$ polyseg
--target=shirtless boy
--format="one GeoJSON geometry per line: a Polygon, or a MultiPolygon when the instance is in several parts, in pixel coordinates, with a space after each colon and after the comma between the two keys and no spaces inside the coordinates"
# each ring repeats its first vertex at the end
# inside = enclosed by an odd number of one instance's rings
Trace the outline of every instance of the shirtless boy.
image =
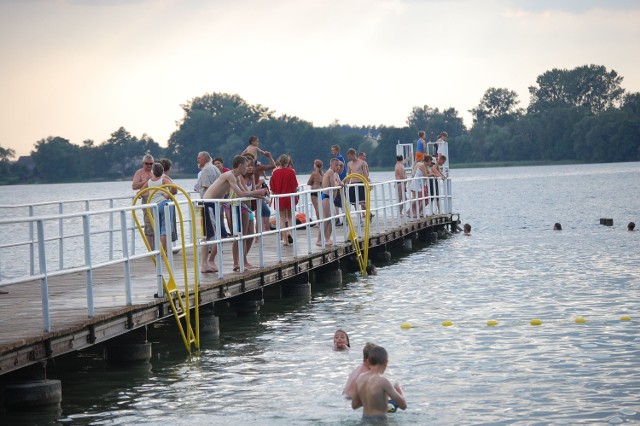
{"type": "Polygon", "coordinates": [[[248,145],[245,149],[240,155],[244,155],[248,153],[252,155],[255,160],[257,160],[258,154],[258,153],[262,154],[266,156],[267,151],[264,151],[258,147],[259,143],[259,138],[256,136],[250,136],[248,141],[248,145]]]}
{"type": "Polygon", "coordinates": [[[376,345],[368,341],[363,348],[363,361],[350,375],[344,388],[342,393],[346,399],[352,399],[354,394],[356,390],[356,381],[358,377],[362,374],[366,372],[370,369],[368,360],[371,349],[375,347],[376,345]]]}
{"type": "Polygon", "coordinates": [[[369,351],[369,364],[370,370],[360,375],[356,381],[356,390],[352,399],[352,406],[353,410],[363,407],[363,421],[383,421],[387,418],[388,400],[392,399],[400,409],[405,410],[407,406],[401,386],[398,384],[394,385],[383,375],[388,363],[388,357],[387,352],[382,346],[376,346],[369,351]]]}
{"type": "Polygon", "coordinates": [[[327,188],[338,186],[342,186],[343,184],[339,176],[341,161],[336,158],[331,158],[329,169],[323,174],[322,181],[322,188],[325,189],[321,192],[322,210],[322,216],[325,221],[318,227],[318,236],[316,245],[321,247],[323,242],[321,229],[324,229],[324,238],[325,244],[330,246],[334,244],[331,242],[332,226],[332,220],[326,219],[332,216],[332,208],[335,191],[333,192],[327,188]]]}
{"type": "MultiPolygon", "coordinates": [[[[402,155],[399,155],[395,157],[397,161],[395,167],[395,181],[401,181],[407,179],[406,173],[404,165],[405,165],[404,159],[402,155]]],[[[396,186],[398,197],[399,209],[399,213],[401,217],[403,214],[404,203],[406,200],[406,182],[397,182],[396,186]]]]}
{"type": "MultiPolygon", "coordinates": [[[[347,165],[347,174],[360,174],[369,181],[369,175],[367,163],[356,156],[356,152],[354,148],[350,148],[347,152],[347,156],[350,160],[347,165]]],[[[363,186],[357,186],[357,198],[362,210],[366,210],[366,203],[365,190],[363,186]]],[[[349,199],[351,204],[356,204],[356,186],[351,186],[349,189],[349,199]]],[[[351,177],[347,183],[355,183],[362,182],[362,179],[351,177]]]]}
{"type": "MultiPolygon", "coordinates": [[[[240,197],[263,197],[267,194],[267,190],[263,188],[247,191],[241,188],[238,183],[238,177],[243,176],[247,172],[246,158],[241,156],[235,156],[232,165],[232,170],[224,173],[210,185],[204,194],[203,199],[222,199],[231,189],[240,197]]],[[[201,268],[202,272],[217,272],[218,270],[215,264],[215,257],[217,253],[217,246],[214,245],[207,261],[205,264],[209,268],[201,268]]],[[[201,248],[201,255],[204,260],[207,255],[208,247],[204,244],[201,248]]]]}

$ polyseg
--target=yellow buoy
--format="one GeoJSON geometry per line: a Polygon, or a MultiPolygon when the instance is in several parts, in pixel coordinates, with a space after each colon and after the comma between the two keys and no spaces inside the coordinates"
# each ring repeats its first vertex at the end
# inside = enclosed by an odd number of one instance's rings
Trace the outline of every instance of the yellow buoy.
{"type": "Polygon", "coordinates": [[[403,322],[400,326],[401,329],[411,329],[412,327],[412,325],[408,322],[403,322]]]}
{"type": "Polygon", "coordinates": [[[442,322],[442,326],[449,327],[447,326],[452,326],[453,324],[453,322],[449,320],[447,320],[442,322]]]}
{"type": "Polygon", "coordinates": [[[619,319],[622,321],[631,321],[631,317],[627,316],[623,316],[619,319]]]}
{"type": "Polygon", "coordinates": [[[580,316],[575,319],[575,323],[577,323],[581,324],[586,323],[586,319],[584,317],[580,316]]]}
{"type": "Polygon", "coordinates": [[[533,326],[540,326],[542,323],[543,322],[539,319],[532,319],[530,323],[533,326]]]}
{"type": "Polygon", "coordinates": [[[487,326],[494,326],[498,325],[498,322],[495,320],[488,320],[487,322],[487,326]]]}

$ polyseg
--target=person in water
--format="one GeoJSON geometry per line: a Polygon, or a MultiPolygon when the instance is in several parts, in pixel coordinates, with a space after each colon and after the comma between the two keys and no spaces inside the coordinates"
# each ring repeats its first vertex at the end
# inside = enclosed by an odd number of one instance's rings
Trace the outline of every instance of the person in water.
{"type": "Polygon", "coordinates": [[[467,223],[465,223],[463,227],[463,230],[464,234],[462,235],[470,236],[471,234],[471,225],[467,223]]]}
{"type": "Polygon", "coordinates": [[[382,422],[386,420],[387,416],[389,399],[393,400],[395,405],[403,410],[407,409],[407,406],[403,391],[399,384],[393,385],[383,374],[386,369],[388,362],[388,355],[386,350],[380,346],[376,346],[370,350],[368,361],[370,369],[366,372],[360,374],[356,381],[356,388],[352,400],[352,407],[354,410],[363,407],[363,413],[362,420],[370,422],[382,422]]]}
{"type": "Polygon", "coordinates": [[[377,345],[367,341],[363,349],[363,361],[349,376],[346,384],[344,388],[342,393],[346,399],[352,399],[356,389],[356,380],[361,374],[366,372],[370,369],[368,360],[370,351],[377,345]]]}
{"type": "Polygon", "coordinates": [[[635,227],[635,223],[633,222],[629,222],[628,227],[627,225],[627,230],[630,231],[634,231],[635,227]]]}
{"type": "Polygon", "coordinates": [[[334,333],[333,342],[333,350],[340,351],[347,350],[350,348],[350,344],[348,335],[344,330],[339,329],[334,333]]]}
{"type": "Polygon", "coordinates": [[[562,229],[562,227],[560,223],[555,223],[553,229],[555,231],[561,231],[562,229]]]}

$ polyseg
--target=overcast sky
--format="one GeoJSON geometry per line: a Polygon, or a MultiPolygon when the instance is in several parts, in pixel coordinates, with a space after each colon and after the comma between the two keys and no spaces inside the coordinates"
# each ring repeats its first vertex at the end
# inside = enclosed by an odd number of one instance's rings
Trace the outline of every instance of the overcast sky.
{"type": "MultiPolygon", "coordinates": [[[[536,77],[549,69],[595,64],[617,71],[624,79],[622,85],[629,92],[640,92],[640,0],[227,0],[0,0],[0,146],[14,149],[17,155],[28,155],[37,140],[58,135],[80,145],[85,138],[101,143],[121,126],[138,138],[146,133],[163,146],[183,116],[180,105],[206,93],[221,92],[237,94],[251,104],[262,104],[279,114],[293,115],[322,127],[337,119],[342,124],[403,126],[414,105],[456,109],[470,127],[469,110],[477,106],[485,91],[492,86],[516,91],[524,108],[529,102],[528,86],[534,85],[536,77]]],[[[215,153],[215,140],[205,148],[215,153]]]]}

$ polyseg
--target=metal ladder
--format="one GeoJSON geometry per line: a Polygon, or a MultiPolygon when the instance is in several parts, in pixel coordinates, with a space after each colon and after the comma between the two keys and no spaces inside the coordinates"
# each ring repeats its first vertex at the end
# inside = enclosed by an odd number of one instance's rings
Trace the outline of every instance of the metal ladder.
{"type": "MultiPolygon", "coordinates": [[[[194,304],[193,308],[195,327],[191,325],[190,291],[187,266],[185,237],[183,215],[179,204],[174,196],[169,190],[174,187],[183,194],[188,202],[192,235],[196,236],[196,221],[194,207],[188,193],[182,188],[174,184],[166,184],[159,187],[147,188],[139,192],[133,199],[133,206],[146,192],[150,200],[157,191],[163,192],[174,203],[178,221],[180,226],[181,246],[181,253],[183,266],[184,292],[179,291],[172,268],[169,263],[164,247],[160,244],[159,251],[163,261],[168,278],[162,275],[163,288],[170,305],[184,344],[190,354],[193,346],[198,351],[200,347],[199,322],[199,292],[197,254],[195,244],[194,248],[193,265],[194,277],[193,292],[194,304]]],[[[153,251],[144,233],[136,214],[136,210],[132,210],[132,215],[137,228],[140,233],[148,251],[153,251]]],[[[156,229],[151,209],[146,209],[145,214],[149,215],[151,225],[156,229]]],[[[170,221],[166,217],[165,227],[170,227],[170,221]]],[[[152,256],[152,262],[157,266],[156,256],[152,256]]]]}
{"type": "Polygon", "coordinates": [[[352,177],[360,179],[365,188],[365,212],[364,227],[365,225],[363,240],[362,239],[363,248],[360,247],[360,242],[350,214],[348,202],[342,202],[345,212],[345,219],[347,222],[349,229],[348,239],[352,242],[359,265],[361,274],[363,277],[367,275],[366,268],[368,264],[369,237],[370,227],[370,186],[367,179],[362,174],[353,173],[346,176],[344,180],[346,180],[352,177]]]}

